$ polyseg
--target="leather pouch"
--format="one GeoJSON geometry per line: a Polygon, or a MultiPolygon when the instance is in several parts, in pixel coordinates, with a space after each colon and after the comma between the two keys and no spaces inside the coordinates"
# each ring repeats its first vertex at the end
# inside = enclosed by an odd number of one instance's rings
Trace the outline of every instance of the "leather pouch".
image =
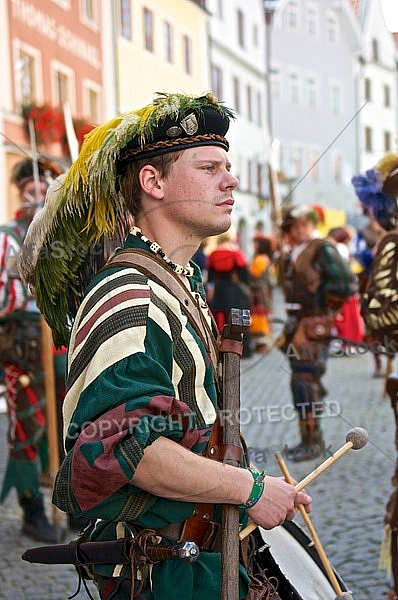
{"type": "Polygon", "coordinates": [[[301,322],[304,329],[304,334],[307,339],[311,341],[323,341],[329,339],[331,339],[332,335],[333,319],[328,315],[319,315],[321,316],[304,317],[301,322]]]}

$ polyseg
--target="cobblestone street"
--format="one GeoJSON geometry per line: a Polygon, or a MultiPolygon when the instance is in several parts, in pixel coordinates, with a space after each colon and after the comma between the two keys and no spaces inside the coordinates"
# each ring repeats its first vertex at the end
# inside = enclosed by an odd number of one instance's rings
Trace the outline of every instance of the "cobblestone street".
{"type": "MultiPolygon", "coordinates": [[[[329,558],[356,600],[384,600],[389,582],[387,575],[378,569],[380,546],[383,533],[384,507],[391,489],[390,479],[394,469],[395,459],[393,414],[388,399],[383,397],[383,379],[372,379],[373,361],[369,354],[348,357],[330,358],[324,382],[328,390],[322,424],[326,444],[333,453],[344,444],[347,432],[354,426],[364,427],[369,432],[369,441],[361,451],[350,451],[307,487],[313,499],[312,521],[329,558]]],[[[292,409],[291,402],[288,361],[279,350],[272,348],[268,353],[243,360],[241,372],[241,385],[242,429],[251,453],[252,460],[272,474],[280,475],[274,456],[275,451],[298,442],[297,418],[292,409]]],[[[20,534],[21,514],[13,493],[1,507],[0,551],[1,569],[0,600],[65,600],[77,590],[77,577],[72,566],[32,565],[21,560],[21,555],[26,548],[38,545],[20,534]]],[[[292,474],[298,482],[324,460],[326,456],[309,462],[287,464],[292,474]]],[[[6,458],[6,415],[0,414],[1,446],[0,470],[3,475],[6,458]]],[[[83,589],[75,598],[81,600],[87,597],[83,589]]],[[[306,530],[298,514],[295,521],[306,530]]],[[[49,494],[46,490],[47,506],[50,515],[49,494]]],[[[97,597],[90,583],[90,591],[97,597]]]]}

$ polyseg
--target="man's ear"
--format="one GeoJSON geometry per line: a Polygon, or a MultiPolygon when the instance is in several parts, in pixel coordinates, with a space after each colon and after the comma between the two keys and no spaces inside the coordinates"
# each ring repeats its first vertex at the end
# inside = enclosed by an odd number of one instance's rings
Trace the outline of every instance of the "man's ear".
{"type": "Polygon", "coordinates": [[[163,190],[160,181],[161,180],[159,172],[154,166],[150,165],[145,165],[141,170],[139,174],[139,180],[143,191],[154,198],[158,199],[163,197],[163,190]]]}

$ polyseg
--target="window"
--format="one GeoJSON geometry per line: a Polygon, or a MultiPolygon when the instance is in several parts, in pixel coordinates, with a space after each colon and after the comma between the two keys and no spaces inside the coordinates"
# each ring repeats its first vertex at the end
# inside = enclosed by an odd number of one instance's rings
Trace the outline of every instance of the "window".
{"type": "Polygon", "coordinates": [[[369,78],[365,78],[364,83],[364,93],[365,99],[366,101],[370,101],[372,99],[371,88],[371,81],[369,78]]]}
{"type": "Polygon", "coordinates": [[[296,73],[290,73],[288,76],[288,97],[291,104],[298,104],[299,102],[299,83],[298,74],[296,73]]]}
{"type": "Polygon", "coordinates": [[[85,81],[83,89],[83,106],[84,114],[92,123],[96,124],[100,122],[99,100],[100,96],[100,87],[95,83],[89,81],[85,81]]]}
{"type": "Polygon", "coordinates": [[[291,0],[287,3],[286,10],[286,23],[289,29],[297,29],[298,27],[298,7],[296,1],[291,0]]]}
{"type": "Polygon", "coordinates": [[[301,149],[297,146],[290,147],[290,171],[294,177],[300,177],[302,173],[302,153],[301,149]]]}
{"type": "Polygon", "coordinates": [[[334,182],[339,183],[343,182],[342,181],[342,159],[340,154],[335,154],[332,158],[332,173],[334,182]]]}
{"type": "Polygon", "coordinates": [[[153,12],[145,7],[143,10],[144,40],[144,48],[150,52],[154,52],[154,23],[153,12]]]}
{"type": "Polygon", "coordinates": [[[222,93],[223,87],[222,76],[222,72],[220,67],[216,65],[212,64],[211,67],[211,78],[212,88],[217,98],[222,98],[223,94],[222,93]]]}
{"type": "Polygon", "coordinates": [[[70,94],[70,80],[69,76],[66,72],[58,70],[54,70],[54,105],[61,105],[65,103],[70,103],[71,99],[70,94]]]}
{"type": "Polygon", "coordinates": [[[340,115],[342,111],[342,107],[341,88],[339,84],[332,84],[331,87],[331,110],[334,115],[340,115]]]}
{"type": "Polygon", "coordinates": [[[95,0],[81,0],[81,4],[82,22],[91,26],[96,25],[97,23],[96,7],[95,0]]]}
{"type": "Polygon", "coordinates": [[[247,98],[247,117],[250,123],[253,121],[253,104],[252,93],[252,89],[250,85],[248,85],[247,88],[246,92],[247,98]]]}
{"type": "Polygon", "coordinates": [[[242,11],[238,9],[237,14],[237,22],[238,38],[238,42],[240,47],[243,48],[245,47],[245,41],[244,20],[244,16],[242,11]]]}
{"type": "Polygon", "coordinates": [[[261,92],[257,92],[257,121],[256,121],[258,126],[261,127],[263,123],[263,107],[262,96],[261,92]]]}
{"type": "Polygon", "coordinates": [[[387,152],[391,151],[391,134],[389,131],[385,131],[384,134],[384,151],[387,152]]]}
{"type": "Polygon", "coordinates": [[[164,34],[164,57],[167,62],[172,63],[174,59],[173,44],[173,37],[174,39],[173,30],[173,26],[169,22],[165,21],[163,26],[164,34]]]}
{"type": "Polygon", "coordinates": [[[130,0],[119,0],[119,35],[126,39],[130,40],[132,36],[131,23],[131,13],[130,0]]]}
{"type": "Polygon", "coordinates": [[[386,85],[384,85],[383,88],[384,106],[386,107],[390,107],[391,105],[391,93],[390,86],[386,85]]]}
{"type": "Polygon", "coordinates": [[[276,68],[272,68],[270,74],[271,96],[272,100],[275,101],[280,101],[282,97],[281,90],[281,82],[280,71],[276,68]]]}
{"type": "Polygon", "coordinates": [[[257,25],[255,24],[253,27],[253,45],[256,47],[258,47],[259,43],[259,30],[257,25]]]}
{"type": "Polygon", "coordinates": [[[306,86],[307,104],[308,108],[315,110],[318,106],[318,86],[316,81],[314,77],[309,77],[306,82],[306,86]]]}
{"type": "Polygon", "coordinates": [[[36,61],[32,54],[24,50],[20,49],[18,58],[15,65],[16,95],[21,105],[35,103],[37,100],[36,71],[36,61]]]}
{"type": "Polygon", "coordinates": [[[239,114],[241,111],[240,90],[240,82],[238,78],[234,76],[233,81],[233,89],[234,103],[234,107],[235,111],[239,114]]]}
{"type": "Polygon", "coordinates": [[[336,18],[334,15],[329,15],[327,19],[327,38],[329,42],[333,43],[337,43],[337,36],[338,26],[336,18]]]}
{"type": "Polygon", "coordinates": [[[252,163],[250,159],[248,159],[247,164],[247,191],[251,192],[252,190],[253,181],[252,172],[252,163]]]}
{"type": "Polygon", "coordinates": [[[365,139],[365,151],[368,152],[372,152],[373,150],[373,140],[372,129],[369,127],[365,127],[364,131],[365,139]]]}
{"type": "MultiPolygon", "coordinates": [[[[188,35],[184,35],[183,38],[183,53],[184,69],[187,74],[192,74],[192,43],[191,39],[188,35]]],[[[219,97],[222,97],[217,94],[215,94],[219,97]]]]}
{"type": "Polygon", "coordinates": [[[314,181],[319,180],[319,154],[317,150],[313,149],[312,148],[309,152],[309,177],[314,181]]]}
{"type": "Polygon", "coordinates": [[[372,41],[372,57],[375,62],[378,62],[379,58],[378,41],[377,39],[373,38],[372,41]]]}
{"type": "Polygon", "coordinates": [[[307,10],[307,31],[310,36],[316,36],[318,32],[318,13],[316,7],[312,6],[310,6],[307,10]]]}
{"type": "Polygon", "coordinates": [[[265,188],[264,165],[260,163],[257,163],[257,195],[262,196],[267,195],[263,192],[265,192],[265,188]]]}

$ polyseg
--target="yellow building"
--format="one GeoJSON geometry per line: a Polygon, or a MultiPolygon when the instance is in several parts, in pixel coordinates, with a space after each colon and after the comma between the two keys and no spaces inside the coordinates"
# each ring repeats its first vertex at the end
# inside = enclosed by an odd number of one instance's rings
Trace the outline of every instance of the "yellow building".
{"type": "Polygon", "coordinates": [[[116,78],[118,111],[123,112],[146,104],[152,100],[156,92],[176,92],[198,94],[208,91],[210,83],[207,24],[208,14],[194,0],[136,0],[130,3],[130,14],[119,15],[119,28],[117,43],[117,71],[116,78]]]}

